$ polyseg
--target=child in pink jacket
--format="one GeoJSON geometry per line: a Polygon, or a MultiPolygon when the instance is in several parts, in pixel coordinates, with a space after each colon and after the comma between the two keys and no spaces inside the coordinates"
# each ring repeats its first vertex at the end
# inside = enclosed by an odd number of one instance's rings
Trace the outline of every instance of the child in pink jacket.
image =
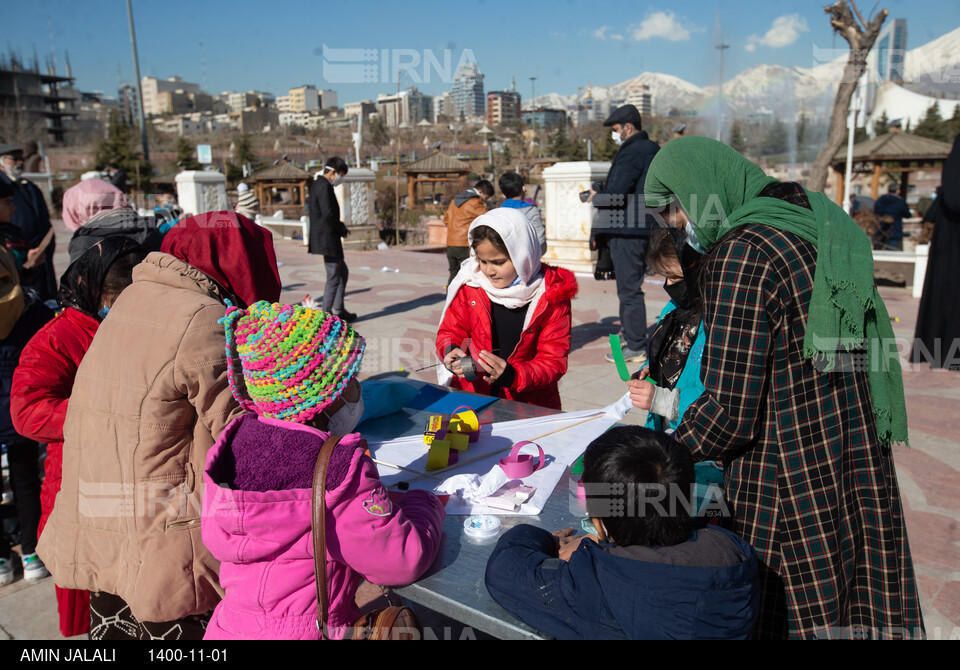
{"type": "Polygon", "coordinates": [[[230,385],[239,403],[252,412],[230,422],[207,455],[202,526],[203,543],[221,563],[220,583],[226,594],[210,620],[204,639],[318,639],[311,519],[311,491],[314,466],[321,447],[330,434],[345,435],[332,454],[328,468],[325,497],[326,511],[327,586],[330,600],[329,637],[339,639],[359,615],[354,599],[362,578],[381,585],[402,585],[415,581],[432,563],[440,546],[444,508],[430,492],[411,491],[397,504],[391,504],[372,459],[363,452],[360,435],[351,432],[364,412],[357,375],[365,341],[344,321],[322,311],[261,301],[244,310],[229,308],[225,319],[230,385]]]}

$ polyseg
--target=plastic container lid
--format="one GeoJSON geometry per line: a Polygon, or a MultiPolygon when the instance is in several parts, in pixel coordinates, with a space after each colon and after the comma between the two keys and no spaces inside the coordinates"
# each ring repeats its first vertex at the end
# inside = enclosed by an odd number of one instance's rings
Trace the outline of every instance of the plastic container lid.
{"type": "Polygon", "coordinates": [[[500,531],[501,524],[498,517],[486,514],[479,514],[468,517],[464,522],[464,531],[467,536],[479,539],[493,537],[497,535],[500,531]]]}

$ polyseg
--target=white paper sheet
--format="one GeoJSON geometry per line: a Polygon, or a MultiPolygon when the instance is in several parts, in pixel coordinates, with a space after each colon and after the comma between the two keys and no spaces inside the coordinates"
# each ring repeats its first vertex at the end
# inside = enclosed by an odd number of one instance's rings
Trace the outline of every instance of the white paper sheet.
{"type": "MultiPolygon", "coordinates": [[[[423,476],[377,463],[380,476],[386,486],[393,488],[400,482],[409,482],[409,489],[418,489],[459,491],[450,497],[445,510],[452,515],[469,515],[484,512],[500,515],[536,515],[541,511],[566,469],[585,449],[590,442],[622,419],[632,407],[629,396],[625,394],[619,401],[604,408],[492,424],[481,426],[481,438],[458,457],[462,463],[441,472],[425,472],[428,449],[423,443],[422,435],[369,443],[370,452],[374,459],[420,472],[423,476]],[[499,459],[509,454],[511,446],[522,439],[538,443],[545,453],[545,466],[521,481],[525,484],[537,487],[536,494],[515,513],[509,513],[474,502],[494,491],[508,480],[498,465],[499,459]]],[[[534,447],[526,447],[521,453],[535,453],[534,447]]]]}

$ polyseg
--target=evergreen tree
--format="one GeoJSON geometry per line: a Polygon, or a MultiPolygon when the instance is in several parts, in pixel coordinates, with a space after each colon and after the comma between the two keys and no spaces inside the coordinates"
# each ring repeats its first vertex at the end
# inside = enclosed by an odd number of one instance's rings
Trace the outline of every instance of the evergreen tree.
{"type": "Polygon", "coordinates": [[[914,130],[914,134],[920,136],[939,140],[946,141],[942,117],[940,113],[938,104],[934,101],[930,105],[925,112],[923,117],[914,130]]]}
{"type": "Polygon", "coordinates": [[[186,138],[181,136],[177,139],[176,148],[176,152],[175,163],[185,170],[201,170],[202,166],[196,158],[196,147],[186,138]]]}
{"type": "Polygon", "coordinates": [[[777,119],[767,134],[763,141],[761,151],[762,155],[782,154],[788,149],[788,139],[786,126],[781,120],[777,119]]]}
{"type": "Polygon", "coordinates": [[[116,163],[128,174],[128,183],[136,187],[138,172],[139,174],[140,189],[145,189],[149,183],[151,167],[143,158],[138,130],[125,124],[118,112],[112,112],[109,120],[107,138],[98,142],[95,151],[95,161],[97,166],[105,167],[112,162],[116,163]]]}
{"type": "Polygon", "coordinates": [[[610,133],[606,133],[594,148],[594,155],[597,160],[604,161],[613,161],[619,150],[618,146],[614,141],[610,133]]]}
{"type": "Polygon", "coordinates": [[[880,136],[889,132],[888,126],[890,121],[887,115],[886,111],[884,111],[879,119],[875,120],[873,127],[875,136],[880,136]]]}
{"type": "Polygon", "coordinates": [[[796,143],[798,150],[804,146],[804,142],[807,134],[808,122],[805,114],[802,113],[796,127],[796,143]]]}

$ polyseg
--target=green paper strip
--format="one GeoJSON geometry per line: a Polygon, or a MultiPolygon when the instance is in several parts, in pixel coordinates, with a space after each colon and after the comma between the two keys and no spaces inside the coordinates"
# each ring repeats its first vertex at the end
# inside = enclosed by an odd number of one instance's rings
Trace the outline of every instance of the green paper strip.
{"type": "Polygon", "coordinates": [[[616,366],[619,377],[622,381],[627,382],[631,379],[630,374],[625,361],[621,344],[621,340],[619,335],[611,334],[609,337],[612,355],[616,366]]]}

